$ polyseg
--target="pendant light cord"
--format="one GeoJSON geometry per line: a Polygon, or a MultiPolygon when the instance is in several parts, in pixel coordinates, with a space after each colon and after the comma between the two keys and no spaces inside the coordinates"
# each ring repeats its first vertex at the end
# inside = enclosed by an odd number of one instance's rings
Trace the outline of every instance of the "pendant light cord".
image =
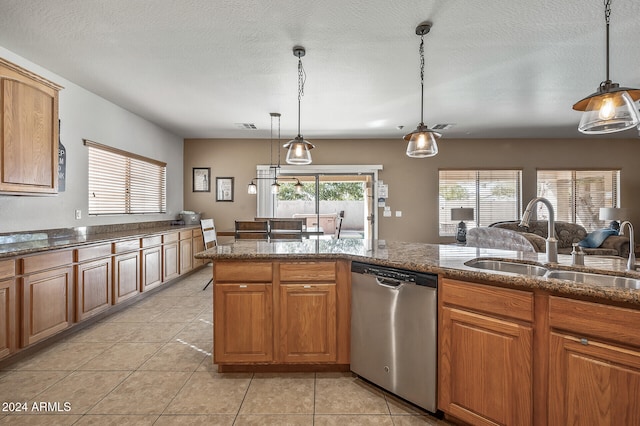
{"type": "Polygon", "coordinates": [[[304,94],[304,85],[306,81],[306,74],[303,67],[301,57],[299,57],[298,70],[298,136],[301,137],[300,127],[301,105],[301,99],[304,94]]]}
{"type": "Polygon", "coordinates": [[[609,57],[610,52],[609,51],[609,29],[610,25],[611,5],[611,0],[604,0],[605,10],[606,35],[606,83],[610,83],[609,57]]]}
{"type": "Polygon", "coordinates": [[[420,59],[420,68],[421,90],[421,118],[420,125],[424,127],[424,118],[423,120],[424,114],[424,69],[425,65],[424,54],[424,35],[421,35],[421,42],[419,47],[420,59]]]}

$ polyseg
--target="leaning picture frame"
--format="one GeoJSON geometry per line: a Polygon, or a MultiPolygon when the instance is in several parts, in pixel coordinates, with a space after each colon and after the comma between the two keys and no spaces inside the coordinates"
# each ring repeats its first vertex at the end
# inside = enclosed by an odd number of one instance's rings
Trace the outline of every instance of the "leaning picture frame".
{"type": "Polygon", "coordinates": [[[216,201],[230,202],[234,201],[234,177],[216,177],[216,201]]]}
{"type": "Polygon", "coordinates": [[[192,180],[193,184],[192,188],[192,192],[210,192],[211,170],[210,168],[203,168],[193,167],[193,173],[192,180]]]}

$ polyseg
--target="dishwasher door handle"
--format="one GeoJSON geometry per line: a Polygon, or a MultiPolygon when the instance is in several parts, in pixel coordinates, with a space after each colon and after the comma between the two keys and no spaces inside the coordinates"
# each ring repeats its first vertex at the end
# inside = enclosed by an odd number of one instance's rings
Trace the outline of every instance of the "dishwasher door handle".
{"type": "Polygon", "coordinates": [[[378,277],[376,275],[376,283],[381,286],[384,287],[395,290],[399,290],[402,286],[404,283],[401,281],[386,278],[378,277]]]}

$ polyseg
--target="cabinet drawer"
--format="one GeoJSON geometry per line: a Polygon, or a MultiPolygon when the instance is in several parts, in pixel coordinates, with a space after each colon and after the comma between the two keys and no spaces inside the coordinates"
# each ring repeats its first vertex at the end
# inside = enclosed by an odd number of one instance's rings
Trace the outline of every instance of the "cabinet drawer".
{"type": "Polygon", "coordinates": [[[201,228],[197,228],[192,230],[193,234],[193,238],[198,238],[202,237],[202,230],[201,228]]]}
{"type": "Polygon", "coordinates": [[[8,260],[0,261],[0,279],[15,277],[15,260],[11,259],[13,260],[8,260]]]}
{"type": "Polygon", "coordinates": [[[146,237],[142,238],[142,246],[143,248],[157,246],[161,244],[162,242],[162,236],[160,235],[156,235],[158,236],[154,236],[146,237]]]}
{"type": "Polygon", "coordinates": [[[165,243],[175,242],[179,240],[178,239],[179,237],[177,232],[173,233],[165,234],[162,236],[162,242],[165,243]]]}
{"type": "Polygon", "coordinates": [[[73,260],[73,251],[71,250],[64,251],[52,252],[44,254],[27,257],[23,258],[23,274],[29,274],[37,271],[41,271],[66,265],[72,264],[73,260]]]}
{"type": "Polygon", "coordinates": [[[443,278],[439,291],[439,295],[444,304],[454,305],[467,308],[478,311],[530,322],[533,321],[533,294],[529,292],[471,283],[443,278]]]}
{"type": "Polygon", "coordinates": [[[76,262],[82,262],[103,257],[110,256],[111,254],[111,244],[103,244],[89,247],[85,247],[77,249],[76,254],[76,262]]]}
{"type": "Polygon", "coordinates": [[[189,230],[185,231],[180,231],[179,234],[179,239],[182,240],[188,239],[192,238],[192,230],[189,230]]]}
{"type": "Polygon", "coordinates": [[[272,266],[271,262],[214,262],[214,282],[272,282],[272,266]]]}
{"type": "Polygon", "coordinates": [[[549,321],[552,328],[573,332],[581,335],[598,337],[606,340],[613,341],[628,345],[640,346],[640,311],[631,309],[617,307],[553,296],[550,296],[549,305],[549,321]]]}
{"type": "Polygon", "coordinates": [[[334,282],[336,278],[336,262],[296,262],[294,263],[282,263],[279,265],[280,269],[280,281],[287,282],[334,282]]]}
{"type": "Polygon", "coordinates": [[[134,240],[131,240],[113,243],[113,253],[115,254],[133,251],[140,249],[140,242],[139,238],[134,240]]]}

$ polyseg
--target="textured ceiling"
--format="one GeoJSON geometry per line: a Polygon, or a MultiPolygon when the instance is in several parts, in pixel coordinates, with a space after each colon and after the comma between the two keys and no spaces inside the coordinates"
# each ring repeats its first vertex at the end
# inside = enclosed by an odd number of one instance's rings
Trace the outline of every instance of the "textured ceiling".
{"type": "MultiPolygon", "coordinates": [[[[604,9],[602,0],[493,0],[489,1],[431,0],[0,0],[0,46],[5,48],[183,137],[258,138],[269,136],[270,112],[282,113],[282,140],[295,136],[297,125],[297,58],[291,53],[294,45],[303,45],[308,53],[302,60],[307,76],[300,120],[304,138],[398,138],[416,127],[420,118],[419,40],[414,28],[425,19],[433,22],[432,30],[425,38],[425,123],[431,126],[442,123],[456,123],[443,136],[459,138],[584,137],[576,130],[581,114],[570,109],[573,103],[595,91],[606,75],[604,9]],[[255,123],[257,130],[238,129],[235,123],[255,123]]],[[[625,87],[640,87],[640,0],[613,0],[611,20],[611,78],[625,87]]],[[[614,137],[638,137],[637,130],[629,130],[614,137]]]]}

